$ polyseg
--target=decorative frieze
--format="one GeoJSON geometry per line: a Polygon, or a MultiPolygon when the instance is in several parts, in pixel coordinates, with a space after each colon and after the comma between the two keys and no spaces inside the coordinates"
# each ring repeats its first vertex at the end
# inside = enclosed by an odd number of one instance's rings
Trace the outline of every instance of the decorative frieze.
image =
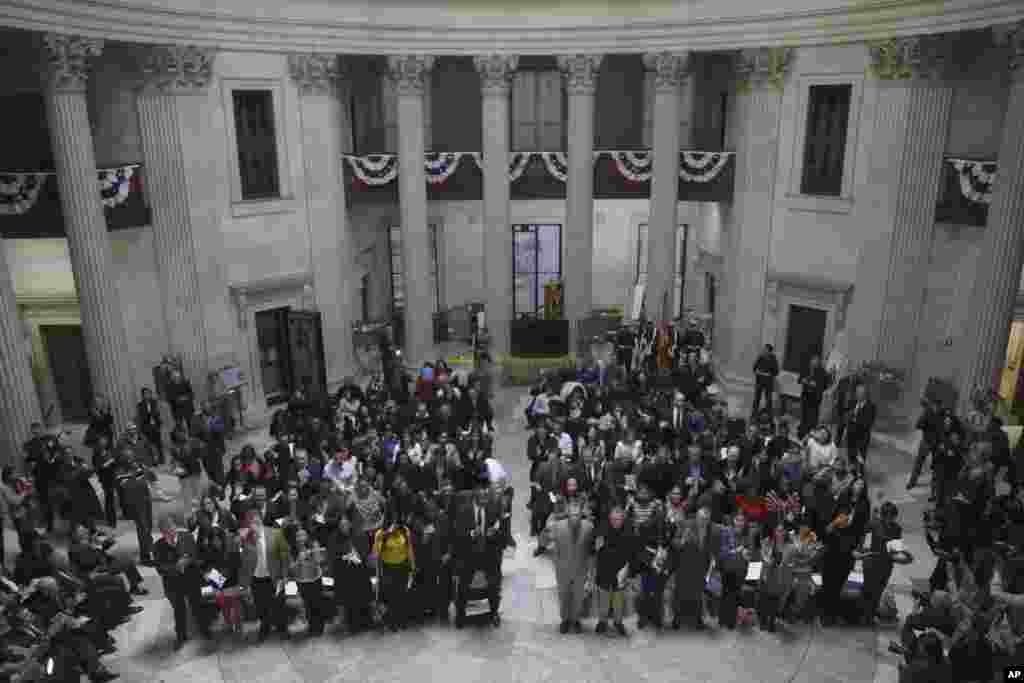
{"type": "Polygon", "coordinates": [[[869,43],[869,51],[871,62],[869,69],[870,74],[880,80],[937,80],[944,76],[948,59],[950,44],[946,36],[920,36],[897,38],[869,43]]]}
{"type": "Polygon", "coordinates": [[[749,92],[751,88],[767,85],[772,87],[781,92],[784,88],[786,78],[792,66],[795,51],[791,48],[757,48],[738,52],[735,65],[738,89],[742,92],[749,92]]]}
{"type": "Polygon", "coordinates": [[[102,40],[69,35],[49,33],[43,36],[43,49],[47,64],[46,72],[47,86],[57,91],[82,91],[86,90],[90,68],[90,59],[101,55],[104,44],[102,40]]]}
{"type": "Polygon", "coordinates": [[[598,73],[603,59],[602,55],[589,55],[578,54],[558,56],[557,60],[559,68],[565,78],[566,87],[569,94],[594,94],[596,90],[598,73]]]}
{"type": "Polygon", "coordinates": [[[397,93],[401,95],[423,95],[426,85],[426,79],[434,65],[435,57],[426,55],[402,55],[388,57],[388,67],[390,76],[395,84],[397,93]]]}
{"type": "Polygon", "coordinates": [[[184,45],[161,45],[153,48],[147,55],[142,66],[142,70],[146,77],[146,89],[169,94],[203,93],[211,80],[214,54],[213,50],[184,45]]]}
{"type": "Polygon", "coordinates": [[[649,53],[642,56],[645,69],[654,73],[654,87],[656,92],[675,92],[689,75],[690,65],[690,56],[688,52],[679,53],[665,52],[649,53]]]}
{"type": "Polygon", "coordinates": [[[496,95],[503,96],[508,94],[511,88],[512,78],[518,66],[518,56],[494,55],[479,55],[474,57],[474,64],[480,76],[481,82],[481,89],[484,95],[496,95]]]}
{"type": "Polygon", "coordinates": [[[301,95],[328,95],[334,93],[342,72],[338,56],[331,54],[294,54],[288,56],[289,72],[299,89],[301,95]]]}

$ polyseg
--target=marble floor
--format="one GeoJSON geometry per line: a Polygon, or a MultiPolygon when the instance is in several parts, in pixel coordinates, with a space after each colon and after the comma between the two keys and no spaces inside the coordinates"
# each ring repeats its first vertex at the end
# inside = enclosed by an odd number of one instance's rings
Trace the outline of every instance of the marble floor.
{"type": "MultiPolygon", "coordinates": [[[[584,635],[559,635],[554,573],[549,559],[533,557],[534,541],[528,537],[528,517],[521,498],[528,489],[522,390],[501,389],[494,402],[498,420],[497,452],[511,474],[519,498],[515,502],[514,529],[520,545],[505,558],[501,627],[468,627],[462,630],[433,625],[396,633],[370,633],[352,637],[332,628],[320,639],[303,638],[301,623],[294,625],[292,639],[254,643],[251,624],[245,641],[223,633],[215,642],[190,641],[180,652],[173,652],[173,618],[154,571],[143,568],[151,595],[141,600],[145,609],[115,634],[120,650],[104,660],[127,683],[251,683],[350,682],[539,683],[543,682],[576,683],[661,681],[761,681],[775,683],[885,683],[897,681],[897,657],[885,651],[888,642],[895,634],[895,627],[823,629],[811,626],[784,627],[774,634],[756,630],[636,631],[633,619],[626,620],[631,632],[627,638],[594,634],[591,620],[584,635]]],[[[908,536],[907,545],[920,561],[899,570],[894,579],[901,611],[909,609],[909,581],[926,576],[933,564],[921,538],[921,509],[928,493],[924,486],[909,494],[903,489],[911,457],[881,444],[872,456],[872,490],[898,504],[908,536]]],[[[118,529],[120,552],[134,553],[134,530],[123,522],[118,529]]],[[[233,444],[266,442],[265,432],[250,434],[233,444]]],[[[164,476],[166,487],[173,492],[176,485],[164,476]]]]}

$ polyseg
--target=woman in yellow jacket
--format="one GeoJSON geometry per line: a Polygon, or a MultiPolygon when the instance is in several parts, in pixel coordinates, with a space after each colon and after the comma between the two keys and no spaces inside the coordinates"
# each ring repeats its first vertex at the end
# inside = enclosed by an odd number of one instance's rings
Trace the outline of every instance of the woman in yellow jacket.
{"type": "Polygon", "coordinates": [[[406,618],[407,595],[415,570],[415,560],[412,533],[406,525],[391,521],[375,534],[373,554],[378,558],[380,589],[386,609],[385,619],[390,630],[394,632],[406,627],[406,618]]]}

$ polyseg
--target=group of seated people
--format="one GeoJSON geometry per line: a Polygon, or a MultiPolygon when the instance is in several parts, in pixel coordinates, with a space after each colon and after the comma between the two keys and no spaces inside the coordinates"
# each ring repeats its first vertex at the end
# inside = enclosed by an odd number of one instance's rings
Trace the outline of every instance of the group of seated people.
{"type": "Polygon", "coordinates": [[[501,555],[512,541],[509,515],[511,495],[505,470],[492,454],[490,402],[474,380],[462,385],[441,373],[421,372],[411,396],[404,405],[378,380],[364,390],[347,382],[330,408],[297,397],[274,416],[271,431],[276,441],[262,454],[248,444],[231,460],[224,489],[213,485],[185,519],[164,518],[160,523],[161,538],[154,545],[154,559],[175,610],[178,647],[189,638],[188,615],[193,614],[203,637],[209,637],[219,611],[228,630],[240,631],[247,615],[259,621],[260,640],[276,632],[287,638],[292,617],[301,604],[310,636],[322,634],[330,621],[340,614],[352,634],[381,622],[395,632],[425,618],[448,620],[452,601],[456,607],[456,626],[463,626],[470,587],[478,572],[483,575],[491,623],[498,623],[501,555]]]}

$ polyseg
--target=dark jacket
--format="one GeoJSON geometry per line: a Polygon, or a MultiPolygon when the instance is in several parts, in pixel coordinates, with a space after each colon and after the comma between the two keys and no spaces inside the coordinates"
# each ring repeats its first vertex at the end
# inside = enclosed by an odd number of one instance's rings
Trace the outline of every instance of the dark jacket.
{"type": "Polygon", "coordinates": [[[765,352],[758,357],[753,367],[753,371],[757,382],[763,385],[768,384],[772,384],[780,371],[777,357],[772,353],[765,352]]]}
{"type": "Polygon", "coordinates": [[[638,538],[626,523],[621,529],[616,530],[605,524],[601,529],[595,541],[596,555],[595,570],[595,583],[598,588],[610,591],[620,590],[617,579],[618,574],[624,567],[628,567],[640,549],[638,538]]]}

